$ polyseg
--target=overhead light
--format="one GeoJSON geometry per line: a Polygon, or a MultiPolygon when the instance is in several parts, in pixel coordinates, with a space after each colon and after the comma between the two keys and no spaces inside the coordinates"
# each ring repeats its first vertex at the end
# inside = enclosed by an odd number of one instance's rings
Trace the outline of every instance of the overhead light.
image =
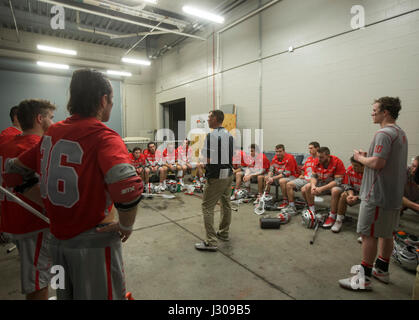
{"type": "Polygon", "coordinates": [[[58,48],[43,45],[39,45],[38,43],[37,48],[39,50],[51,52],[63,54],[72,55],[77,55],[77,51],[73,50],[58,48]]]}
{"type": "Polygon", "coordinates": [[[123,57],[122,60],[122,62],[133,64],[144,65],[148,66],[151,65],[151,62],[147,60],[134,59],[125,57],[123,57]]]}
{"type": "Polygon", "coordinates": [[[107,70],[107,74],[112,75],[122,76],[126,76],[129,77],[133,75],[129,72],[121,71],[111,70],[107,70]]]}
{"type": "Polygon", "coordinates": [[[199,17],[203,19],[209,20],[218,23],[224,23],[224,17],[211,13],[207,11],[202,10],[188,6],[183,6],[183,11],[189,14],[199,17]]]}
{"type": "Polygon", "coordinates": [[[142,0],[145,2],[152,3],[153,4],[157,4],[157,0],[142,0]]]}
{"type": "Polygon", "coordinates": [[[59,69],[67,70],[69,69],[69,65],[59,64],[47,62],[41,61],[37,61],[37,65],[44,67],[59,69]]]}

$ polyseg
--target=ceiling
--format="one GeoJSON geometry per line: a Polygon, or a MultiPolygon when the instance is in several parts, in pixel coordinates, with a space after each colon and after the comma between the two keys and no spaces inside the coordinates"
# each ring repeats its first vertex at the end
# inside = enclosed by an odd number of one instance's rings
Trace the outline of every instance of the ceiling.
{"type": "Polygon", "coordinates": [[[199,30],[211,24],[187,15],[182,10],[183,5],[188,4],[195,5],[222,15],[227,14],[248,0],[158,0],[156,4],[150,4],[141,0],[4,0],[0,0],[0,28],[14,30],[18,39],[20,31],[85,42],[127,50],[127,52],[145,50],[150,58],[156,58],[162,55],[168,47],[174,47],[186,39],[200,39],[199,30]],[[56,5],[64,5],[65,28],[54,30],[51,26],[51,19],[57,14],[51,9],[56,5]]]}

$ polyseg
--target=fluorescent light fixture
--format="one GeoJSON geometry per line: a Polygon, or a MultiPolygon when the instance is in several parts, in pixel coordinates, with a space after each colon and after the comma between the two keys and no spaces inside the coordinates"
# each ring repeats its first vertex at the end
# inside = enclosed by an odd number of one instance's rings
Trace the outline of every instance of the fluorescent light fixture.
{"type": "Polygon", "coordinates": [[[157,0],[142,0],[145,2],[152,3],[153,4],[157,4],[157,0]]]}
{"type": "Polygon", "coordinates": [[[211,13],[207,11],[202,10],[188,6],[183,6],[183,11],[189,14],[199,17],[203,19],[209,20],[218,23],[224,23],[224,17],[211,13]]]}
{"type": "Polygon", "coordinates": [[[144,65],[148,66],[151,65],[151,62],[147,60],[134,59],[125,57],[121,58],[122,62],[133,64],[144,65]]]}
{"type": "Polygon", "coordinates": [[[112,75],[122,76],[126,76],[129,77],[133,75],[129,72],[121,71],[111,70],[107,70],[107,74],[112,75]]]}
{"type": "Polygon", "coordinates": [[[51,52],[63,54],[72,55],[77,55],[77,51],[73,50],[58,48],[42,45],[38,44],[37,47],[38,50],[46,51],[51,52]]]}
{"type": "Polygon", "coordinates": [[[47,62],[41,61],[37,61],[37,65],[44,67],[51,68],[67,70],[69,69],[69,65],[59,64],[47,62]]]}

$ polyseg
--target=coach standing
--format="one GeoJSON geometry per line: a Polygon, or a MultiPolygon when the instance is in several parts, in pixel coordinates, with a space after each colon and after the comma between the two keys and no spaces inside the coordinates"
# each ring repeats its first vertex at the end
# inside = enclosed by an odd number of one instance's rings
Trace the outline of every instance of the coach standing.
{"type": "Polygon", "coordinates": [[[401,106],[399,98],[383,97],[374,101],[372,116],[373,122],[380,125],[380,129],[376,132],[367,154],[359,150],[354,150],[354,158],[365,166],[360,192],[361,202],[357,230],[362,235],[362,261],[361,266],[356,266],[352,271],[359,270],[353,278],[339,280],[339,284],[343,287],[354,290],[371,290],[371,275],[383,283],[389,283],[389,262],[393,247],[393,232],[398,226],[406,177],[408,144],[405,132],[396,124],[401,106]],[[378,250],[378,258],[376,258],[378,250]]]}
{"type": "Polygon", "coordinates": [[[206,240],[195,244],[195,248],[199,250],[217,251],[217,238],[223,241],[229,241],[229,229],[231,221],[231,208],[230,199],[231,187],[233,179],[232,161],[233,153],[233,138],[230,134],[222,125],[224,118],[224,113],[220,110],[214,110],[209,113],[208,124],[213,131],[207,134],[202,151],[202,155],[206,164],[206,174],[207,182],[204,189],[202,207],[205,228],[206,230],[206,240]],[[221,203],[221,216],[218,233],[214,229],[214,209],[219,199],[221,203]]]}

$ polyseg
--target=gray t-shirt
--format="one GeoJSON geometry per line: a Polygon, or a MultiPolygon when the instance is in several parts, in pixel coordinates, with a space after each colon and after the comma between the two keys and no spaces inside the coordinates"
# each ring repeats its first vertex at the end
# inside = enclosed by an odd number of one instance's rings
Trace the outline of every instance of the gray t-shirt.
{"type": "Polygon", "coordinates": [[[387,209],[400,209],[402,204],[402,199],[406,180],[407,158],[407,154],[408,146],[406,134],[398,125],[389,125],[377,131],[370,146],[368,153],[368,157],[379,157],[386,160],[384,168],[377,170],[365,167],[360,192],[361,200],[366,201],[379,207],[387,209]]]}

